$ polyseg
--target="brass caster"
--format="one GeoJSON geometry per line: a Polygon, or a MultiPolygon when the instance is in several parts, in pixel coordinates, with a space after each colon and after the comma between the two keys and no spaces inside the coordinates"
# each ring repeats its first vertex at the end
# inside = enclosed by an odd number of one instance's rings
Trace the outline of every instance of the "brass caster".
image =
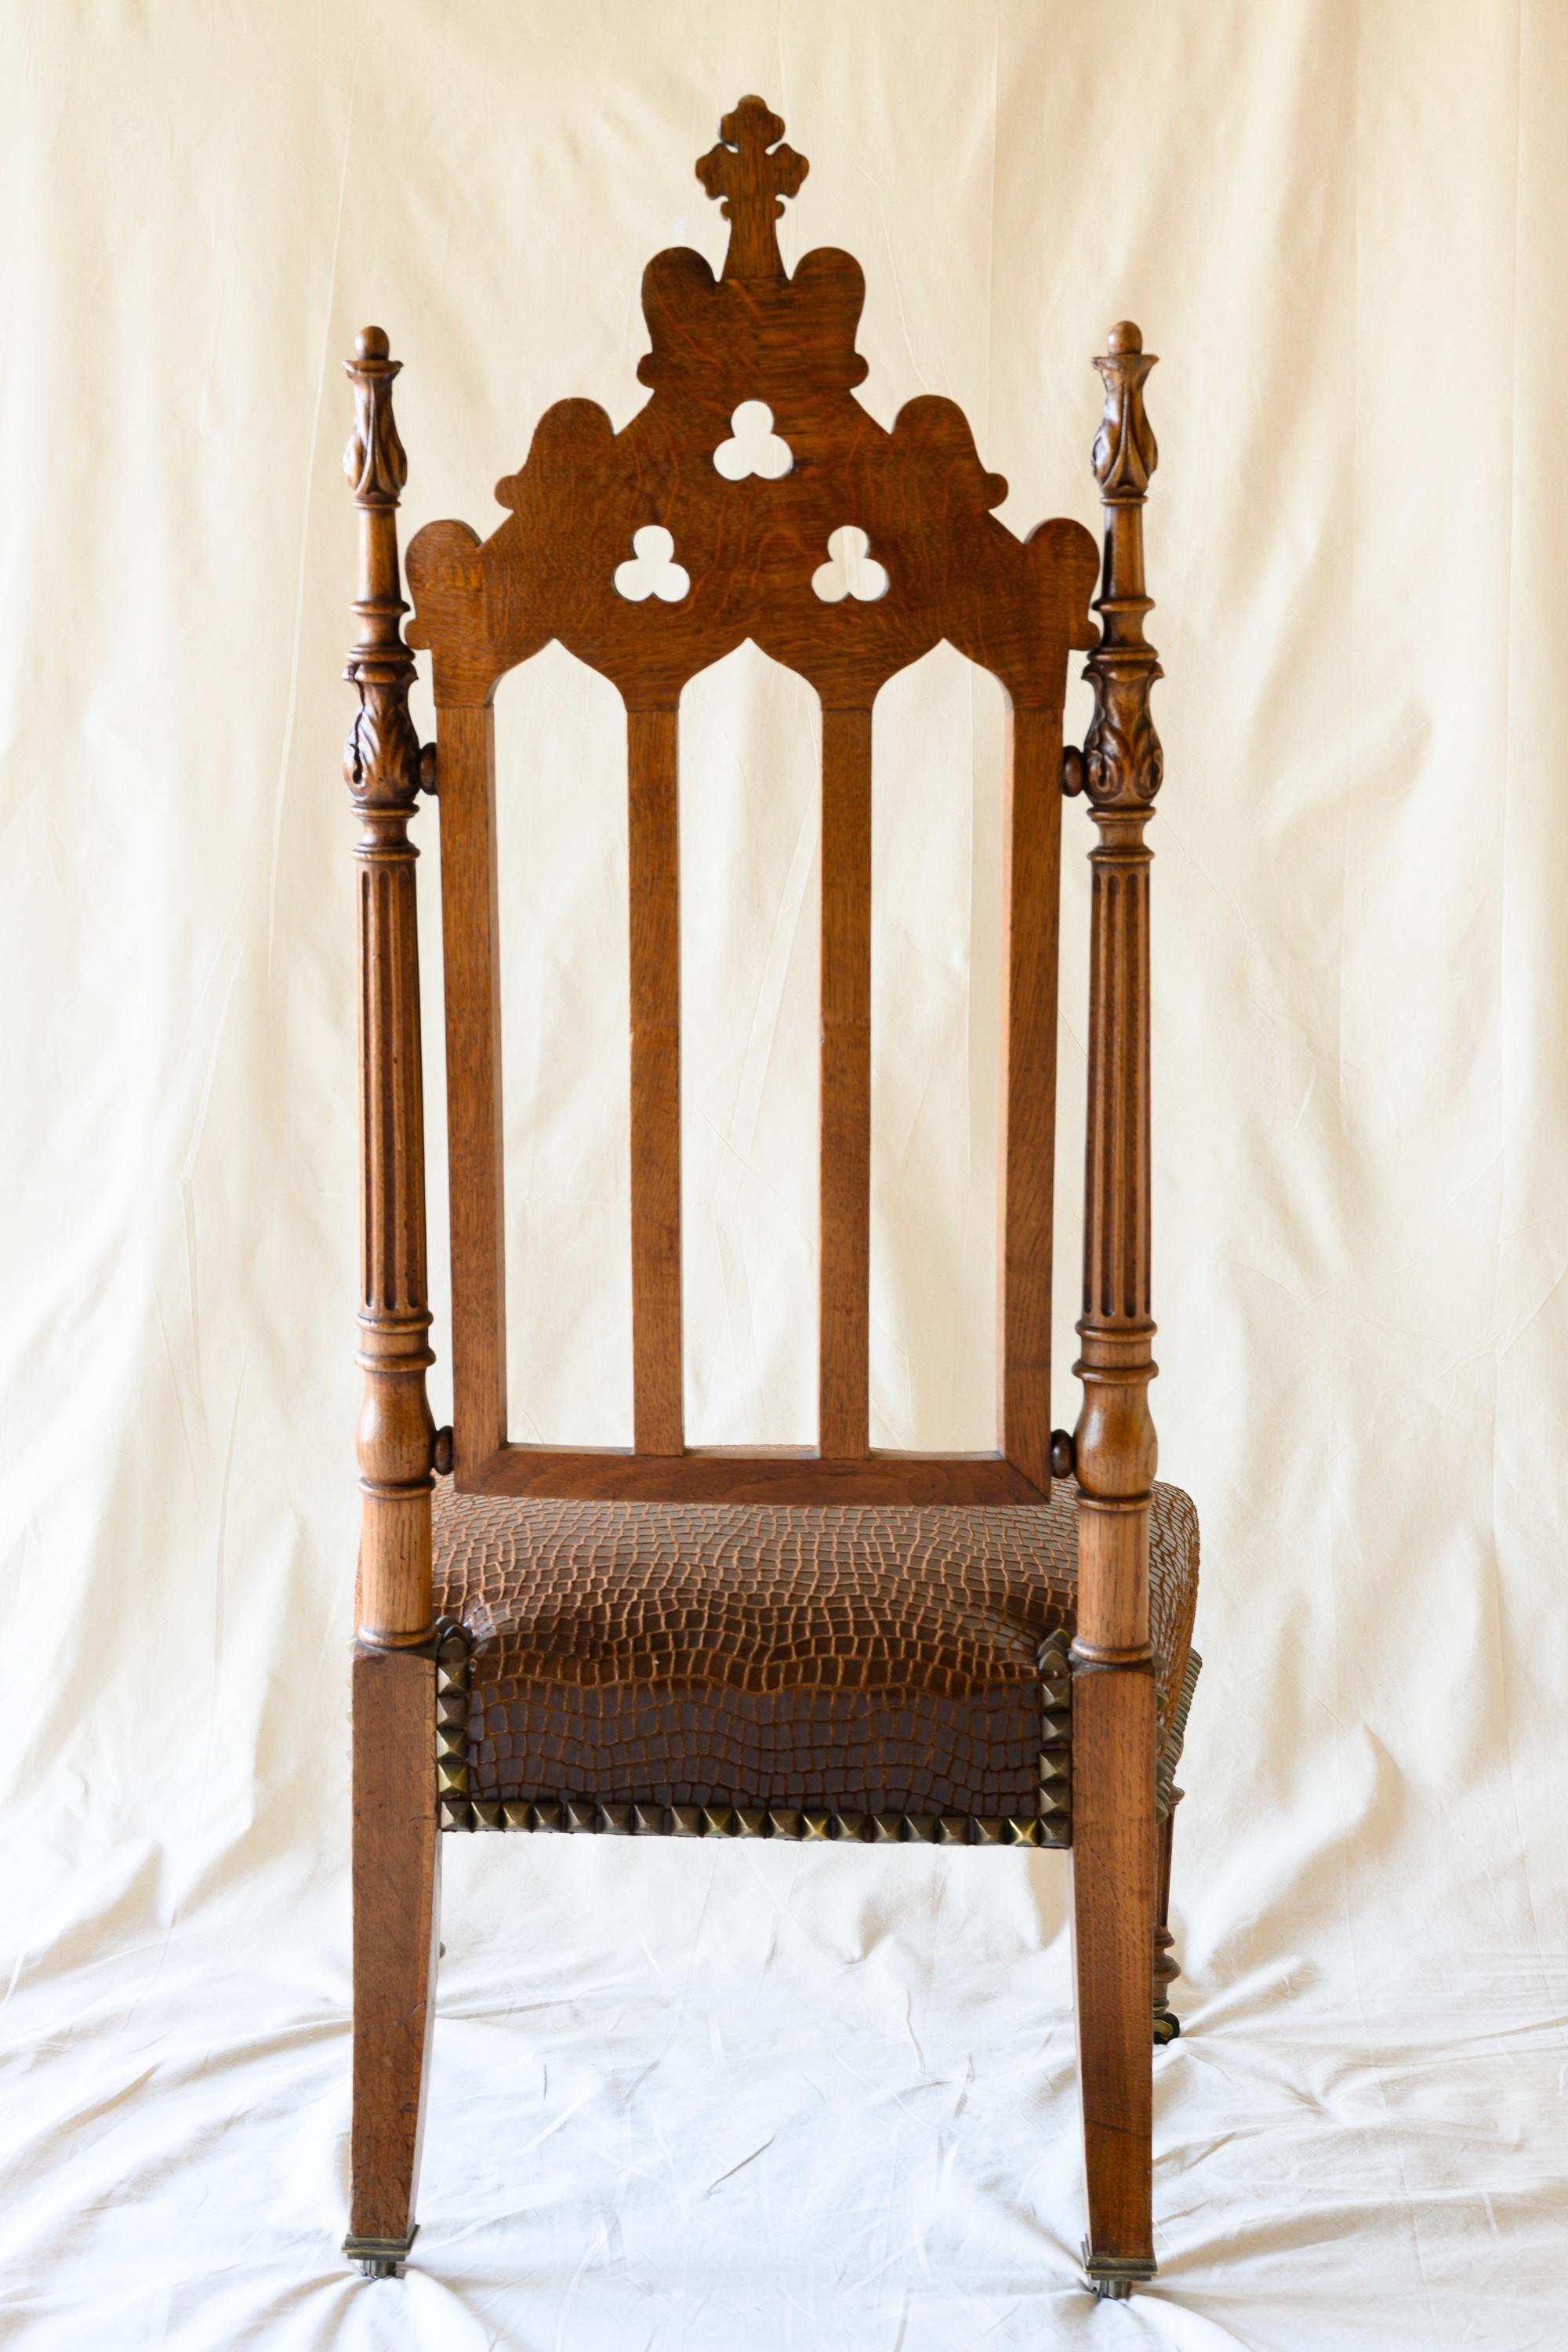
{"type": "Polygon", "coordinates": [[[1153,2041],[1155,2047],[1164,2047],[1180,2036],[1182,2030],[1180,2018],[1166,2007],[1155,2011],[1153,2017],[1153,2041]]]}
{"type": "Polygon", "coordinates": [[[342,2242],[342,2252],[366,2279],[397,2278],[404,2275],[406,2259],[417,2232],[416,2223],[404,2239],[391,2240],[349,2234],[342,2242]]]}

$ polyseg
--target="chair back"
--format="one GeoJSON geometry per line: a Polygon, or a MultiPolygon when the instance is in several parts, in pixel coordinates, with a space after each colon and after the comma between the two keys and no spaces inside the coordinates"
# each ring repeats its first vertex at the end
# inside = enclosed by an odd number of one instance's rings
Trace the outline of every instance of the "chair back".
{"type": "Polygon", "coordinates": [[[887,431],[855,399],[867,365],[854,349],[865,281],[847,253],[821,248],[784,273],[774,225],[807,172],[761,100],[744,99],[696,169],[731,226],[722,274],[686,247],[659,253],[645,270],[642,302],[651,345],[637,372],[653,396],[619,434],[595,403],[567,399],[544,413],[523,467],[497,485],[508,518],[486,541],[458,521],[426,526],[409,546],[410,645],[432,656],[441,852],[451,1201],[455,1472],[461,1487],[499,1493],[714,1501],[1033,1503],[1050,1493],[1049,1365],[1063,702],[1069,650],[1097,645],[1089,608],[1100,562],[1094,540],[1077,521],[1047,521],[1021,541],[994,517],[1006,481],[984,468],[963,411],[944,397],[913,399],[887,431]],[[747,640],[809,681],[821,701],[820,1126],[817,1444],[807,1449],[688,1448],[683,1426],[678,707],[686,682],[747,640]],[[1007,700],[998,1287],[998,1446],[962,1457],[873,1450],[868,1433],[872,705],[882,684],[944,640],[1002,681],[1007,700]],[[629,1451],[512,1445],[506,1424],[504,1237],[493,696],[502,676],[554,640],[614,683],[626,704],[629,831],[631,1226],[634,1444],[629,1451]]]}

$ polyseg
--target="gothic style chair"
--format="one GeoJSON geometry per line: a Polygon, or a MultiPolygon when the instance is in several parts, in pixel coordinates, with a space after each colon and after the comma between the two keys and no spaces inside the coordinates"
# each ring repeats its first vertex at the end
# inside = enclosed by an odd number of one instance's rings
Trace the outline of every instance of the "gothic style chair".
{"type": "Polygon", "coordinates": [[[353,1675],[354,2075],[349,2253],[369,2275],[397,2274],[408,2252],[433,1999],[440,1830],[1072,1847],[1089,2284],[1111,2297],[1151,2277],[1152,2049],[1174,2032],[1166,1907],[1173,1772],[1195,1673],[1196,1519],[1185,1496],[1153,1483],[1150,1287],[1147,822],[1160,781],[1141,514],[1156,453],[1142,404],[1152,360],[1131,324],[1110,331],[1094,466],[1105,510],[1103,572],[1088,531],[1058,520],[1019,541],[991,513],[1005,495],[952,402],[916,398],[886,432],[854,399],[862,273],[845,252],[815,250],[785,275],[774,226],[807,171],[762,100],[745,98],[697,171],[731,225],[721,278],[689,249],[660,253],[644,275],[648,402],[619,435],[595,404],[568,399],[542,416],[524,468],[498,486],[508,517],[488,541],[456,521],[426,526],[407,551],[415,615],[404,645],[395,514],[407,467],[391,412],[395,362],[379,329],[359,336],[348,471],[360,515],[360,636],[346,670],[360,697],[346,769],[359,818],[364,1404],[357,1438],[363,1502],[353,1675]],[[682,1421],[677,709],[684,683],[748,638],[810,681],[822,704],[819,1423],[815,1448],[689,1448],[682,1421]],[[997,1451],[946,1457],[872,1449],[868,1436],[871,706],[884,681],[944,639],[1002,680],[1008,704],[997,1451]],[[616,685],[628,714],[634,1444],[628,1452],[519,1446],[507,1437],[492,697],[500,677],[554,639],[616,685]],[[1085,793],[1095,826],[1081,1403],[1075,1435],[1051,1431],[1047,1402],[1061,793],[1085,793]],[[454,1426],[437,1433],[430,1416],[414,855],[407,826],[422,788],[439,803],[451,1205],[454,1426]],[[1061,745],[1068,656],[1085,649],[1097,709],[1082,752],[1061,745]],[[414,646],[432,655],[437,740],[421,751],[407,711],[414,646]]]}

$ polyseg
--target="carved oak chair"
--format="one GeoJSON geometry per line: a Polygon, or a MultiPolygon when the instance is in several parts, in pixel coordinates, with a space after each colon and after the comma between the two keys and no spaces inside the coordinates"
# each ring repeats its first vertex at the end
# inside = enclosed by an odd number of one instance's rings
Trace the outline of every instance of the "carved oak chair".
{"type": "Polygon", "coordinates": [[[761,100],[744,99],[697,172],[731,225],[722,277],[689,249],[660,253],[644,275],[648,402],[620,434],[584,399],[546,412],[523,469],[497,487],[508,518],[487,541],[457,521],[427,525],[407,550],[415,615],[404,645],[395,514],[405,475],[385,335],[359,336],[348,472],[360,516],[360,635],[346,670],[360,697],[346,769],[359,818],[363,1406],[357,1441],[363,1505],[353,1678],[354,1980],[352,2209],[345,2250],[369,2275],[397,2274],[408,2252],[433,2003],[440,1831],[515,1831],[1072,1848],[1089,2284],[1115,2298],[1151,2275],[1152,2049],[1174,2032],[1166,1912],[1173,1773],[1195,1673],[1196,1516],[1184,1495],[1152,1482],[1147,824],[1162,768],[1148,698],[1160,667],[1146,639],[1142,509],[1156,452],[1142,404],[1151,358],[1130,324],[1110,333],[1093,466],[1105,509],[1104,560],[1078,521],[1047,521],[1021,542],[991,513],[1005,495],[952,401],[916,398],[886,432],[855,400],[862,273],[847,253],[817,249],[784,274],[774,226],[807,170],[761,100]],[[821,700],[819,1426],[815,1448],[690,1448],[683,1437],[677,737],[682,685],[747,639],[809,680],[821,700]],[[1003,681],[1008,707],[997,1451],[954,1458],[874,1449],[868,1439],[871,709],[881,684],[944,639],[1003,681]],[[634,1444],[628,1452],[519,1446],[507,1437],[493,696],[500,678],[554,639],[616,685],[628,714],[634,1444]],[[1060,804],[1082,791],[1094,821],[1086,1240],[1077,1433],[1051,1433],[1048,1405],[1060,804]],[[439,804],[451,1205],[454,1426],[431,1425],[413,814],[421,788],[439,804]],[[1061,746],[1069,649],[1085,649],[1097,709],[1083,751],[1061,746]],[[408,715],[415,646],[431,654],[437,740],[421,751],[408,715]]]}

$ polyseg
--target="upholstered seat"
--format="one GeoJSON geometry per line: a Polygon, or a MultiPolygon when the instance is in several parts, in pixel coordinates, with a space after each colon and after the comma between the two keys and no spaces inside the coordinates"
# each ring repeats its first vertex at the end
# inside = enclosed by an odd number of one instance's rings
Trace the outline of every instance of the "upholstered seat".
{"type": "MultiPolygon", "coordinates": [[[[450,1791],[450,1811],[475,1826],[498,1804],[548,1808],[538,1825],[668,1829],[679,1809],[728,1809],[787,1818],[810,1811],[905,1822],[904,1834],[932,1835],[941,1822],[1036,1822],[1038,1842],[1066,1843],[1066,1790],[1042,1789],[1042,1647],[1074,1629],[1078,1498],[1064,1483],[1048,1507],[1006,1508],[701,1506],[496,1498],[460,1494],[445,1479],[436,1488],[433,1531],[436,1609],[467,1635],[466,1785],[450,1791]]],[[[1187,1664],[1198,1575],[1197,1515],[1184,1493],[1156,1486],[1151,1531],[1151,1611],[1163,1732],[1169,1733],[1187,1664]]]]}

